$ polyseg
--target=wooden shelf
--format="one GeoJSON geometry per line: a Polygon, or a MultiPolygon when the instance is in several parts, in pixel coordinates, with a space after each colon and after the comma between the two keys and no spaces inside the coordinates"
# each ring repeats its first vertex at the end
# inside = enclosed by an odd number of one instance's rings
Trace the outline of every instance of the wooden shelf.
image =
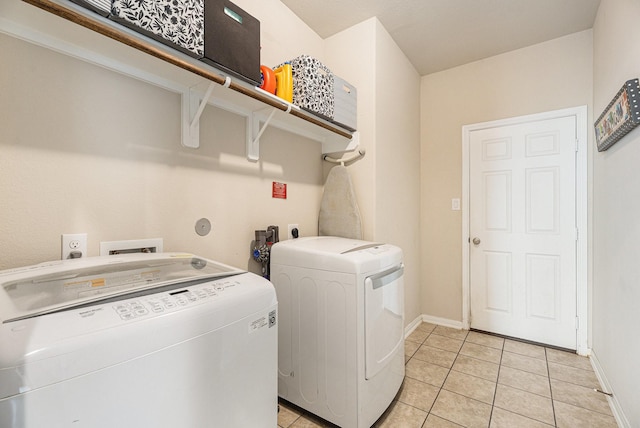
{"type": "Polygon", "coordinates": [[[183,146],[194,148],[199,146],[198,110],[201,114],[203,102],[247,117],[247,158],[257,162],[259,154],[259,138],[266,124],[321,142],[323,154],[356,150],[358,146],[359,135],[313,115],[244,82],[231,77],[204,63],[66,0],[2,0],[0,7],[0,31],[65,54],[96,64],[182,94],[183,136],[183,146]]]}

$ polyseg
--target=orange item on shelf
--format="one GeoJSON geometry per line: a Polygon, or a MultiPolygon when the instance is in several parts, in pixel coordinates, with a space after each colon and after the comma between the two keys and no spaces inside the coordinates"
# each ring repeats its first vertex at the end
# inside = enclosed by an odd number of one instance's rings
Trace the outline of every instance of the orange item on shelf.
{"type": "Polygon", "coordinates": [[[292,104],[293,98],[293,84],[292,69],[291,64],[285,63],[279,67],[274,70],[276,79],[276,95],[281,98],[292,104]]]}
{"type": "Polygon", "coordinates": [[[270,68],[264,65],[261,65],[260,69],[262,77],[262,80],[260,88],[270,93],[275,94],[276,92],[276,79],[275,72],[270,68]]]}

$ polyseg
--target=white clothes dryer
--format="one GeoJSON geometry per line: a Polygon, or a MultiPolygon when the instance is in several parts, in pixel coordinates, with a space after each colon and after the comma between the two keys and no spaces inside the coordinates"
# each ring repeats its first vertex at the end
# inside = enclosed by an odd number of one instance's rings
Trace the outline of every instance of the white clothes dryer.
{"type": "Polygon", "coordinates": [[[274,428],[277,423],[277,302],[273,286],[265,278],[189,254],[131,254],[60,261],[0,272],[0,427],[23,428],[112,428],[116,427],[193,428],[223,427],[228,428],[274,428]]]}
{"type": "Polygon", "coordinates": [[[322,236],[281,241],[271,247],[271,280],[275,287],[279,303],[278,392],[280,397],[344,428],[368,428],[378,419],[391,403],[404,380],[404,312],[403,257],[401,249],[395,246],[343,238],[322,236]]]}

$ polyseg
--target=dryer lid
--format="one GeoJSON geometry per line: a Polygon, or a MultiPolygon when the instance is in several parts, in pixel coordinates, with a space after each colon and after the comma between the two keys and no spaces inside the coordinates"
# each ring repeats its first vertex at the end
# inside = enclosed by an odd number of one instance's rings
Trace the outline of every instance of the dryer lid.
{"type": "Polygon", "coordinates": [[[236,268],[201,258],[192,254],[176,253],[152,253],[150,254],[131,254],[52,262],[0,272],[0,311],[2,322],[7,322],[74,308],[117,296],[123,296],[144,290],[152,290],[162,286],[223,277],[245,272],[236,268]]]}
{"type": "Polygon", "coordinates": [[[280,265],[285,265],[339,272],[352,273],[359,273],[377,271],[400,264],[403,258],[401,248],[388,244],[384,244],[338,237],[320,236],[322,237],[307,237],[282,241],[273,245],[271,251],[271,266],[280,265]]]}
{"type": "Polygon", "coordinates": [[[347,238],[327,236],[320,236],[318,237],[306,237],[293,240],[283,241],[277,245],[286,245],[297,248],[297,251],[301,251],[318,254],[346,254],[366,249],[380,246],[385,244],[347,238]]]}

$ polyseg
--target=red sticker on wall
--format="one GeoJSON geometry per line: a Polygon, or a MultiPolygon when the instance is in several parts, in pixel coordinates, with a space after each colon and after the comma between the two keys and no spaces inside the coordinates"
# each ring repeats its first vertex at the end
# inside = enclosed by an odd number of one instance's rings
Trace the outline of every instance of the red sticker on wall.
{"type": "Polygon", "coordinates": [[[273,182],[272,185],[272,198],[286,199],[287,197],[287,184],[285,183],[273,182]]]}

